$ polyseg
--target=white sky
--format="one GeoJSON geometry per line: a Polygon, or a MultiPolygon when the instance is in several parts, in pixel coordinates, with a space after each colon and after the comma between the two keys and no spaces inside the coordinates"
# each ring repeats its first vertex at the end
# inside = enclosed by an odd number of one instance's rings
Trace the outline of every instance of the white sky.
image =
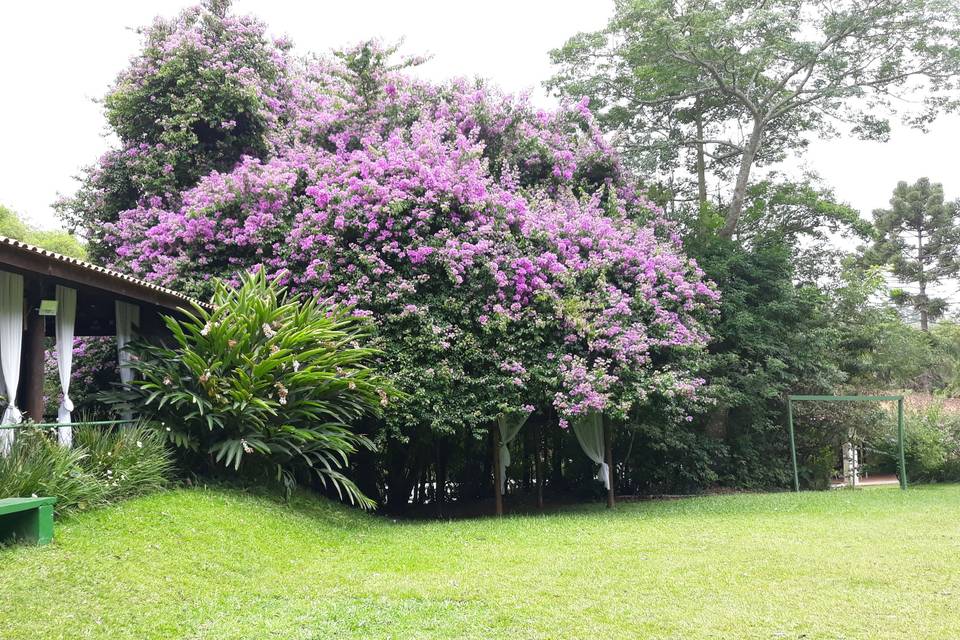
{"type": "MultiPolygon", "coordinates": [[[[102,111],[93,100],[101,96],[140,45],[133,28],[149,23],[155,14],[172,15],[195,2],[188,0],[111,0],[10,2],[0,1],[0,67],[3,91],[0,95],[0,201],[40,227],[55,227],[59,224],[50,206],[59,193],[72,193],[76,186],[72,177],[110,146],[102,111]]],[[[350,2],[291,0],[235,0],[235,11],[259,15],[275,35],[288,34],[301,51],[323,51],[372,37],[393,41],[405,37],[405,52],[434,55],[420,73],[433,78],[483,75],[511,92],[533,89],[537,100],[547,101],[540,83],[552,74],[547,52],[578,31],[602,28],[613,7],[607,0],[489,0],[469,3],[450,0],[354,0],[350,2]]],[[[956,176],[956,142],[960,137],[960,118],[954,117],[935,123],[930,134],[897,129],[888,144],[841,140],[816,143],[802,162],[819,173],[841,198],[868,215],[872,209],[885,206],[897,181],[925,176],[943,183],[948,197],[960,196],[960,177],[956,176]]]]}

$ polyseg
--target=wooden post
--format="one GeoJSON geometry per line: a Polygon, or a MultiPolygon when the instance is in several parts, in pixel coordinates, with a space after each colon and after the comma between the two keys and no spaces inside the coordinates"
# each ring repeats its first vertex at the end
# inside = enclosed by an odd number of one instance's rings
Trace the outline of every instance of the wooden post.
{"type": "Polygon", "coordinates": [[[800,492],[797,458],[796,453],[795,434],[793,420],[792,398],[789,395],[787,400],[788,420],[788,428],[790,440],[790,448],[792,464],[794,492],[800,492]]]}
{"type": "Polygon", "coordinates": [[[907,482],[907,476],[905,460],[905,443],[904,420],[904,399],[902,396],[897,399],[898,422],[899,472],[901,489],[906,490],[908,485],[907,482]]]}
{"type": "Polygon", "coordinates": [[[45,327],[45,318],[39,315],[40,300],[41,296],[40,291],[35,289],[27,294],[26,326],[22,353],[23,365],[21,369],[24,375],[23,388],[23,396],[24,400],[22,408],[26,412],[26,417],[38,423],[44,423],[44,403],[43,396],[45,351],[44,347],[45,327]]]}
{"type": "Polygon", "coordinates": [[[609,424],[608,420],[604,419],[604,431],[605,453],[605,459],[608,466],[609,480],[609,485],[607,499],[607,507],[612,509],[615,505],[615,501],[614,468],[612,450],[612,430],[609,424]]]}
{"type": "Polygon", "coordinates": [[[534,444],[535,468],[537,499],[537,506],[540,511],[544,508],[543,486],[544,480],[542,460],[542,426],[539,421],[535,423],[534,436],[534,444]]]}
{"type": "Polygon", "coordinates": [[[494,485],[495,507],[495,514],[499,517],[503,515],[503,501],[501,491],[500,448],[500,438],[499,427],[495,421],[492,426],[493,458],[493,471],[494,485]]]}

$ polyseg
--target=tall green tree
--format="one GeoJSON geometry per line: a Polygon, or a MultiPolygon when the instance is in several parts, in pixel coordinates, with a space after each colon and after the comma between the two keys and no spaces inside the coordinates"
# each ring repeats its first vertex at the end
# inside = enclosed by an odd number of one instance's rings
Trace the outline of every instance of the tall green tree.
{"type": "Polygon", "coordinates": [[[889,209],[878,209],[873,212],[877,236],[876,241],[868,253],[870,261],[889,265],[893,275],[903,282],[916,286],[916,293],[894,290],[894,301],[911,308],[919,314],[922,331],[928,331],[930,320],[942,316],[947,310],[947,300],[930,295],[929,290],[945,279],[960,274],[960,260],[957,255],[960,245],[960,222],[958,218],[958,202],[945,203],[942,185],[930,182],[928,178],[922,178],[913,184],[901,181],[894,190],[889,209]]]}
{"type": "Polygon", "coordinates": [[[228,15],[229,0],[206,0],[171,19],[158,18],[150,27],[139,31],[144,41],[143,49],[120,74],[102,101],[104,115],[119,144],[80,174],[80,188],[71,196],[62,198],[54,205],[67,228],[86,237],[91,258],[108,263],[115,255],[115,248],[106,237],[106,223],[116,222],[122,213],[143,203],[177,208],[179,191],[192,187],[210,171],[230,172],[243,156],[265,158],[278,140],[269,140],[268,131],[289,117],[285,107],[293,89],[287,67],[289,42],[268,38],[264,25],[253,18],[228,15]]]}
{"type": "Polygon", "coordinates": [[[86,259],[86,251],[84,245],[80,243],[75,235],[61,230],[44,230],[38,229],[26,223],[12,210],[0,204],[0,235],[40,247],[60,254],[82,259],[86,259]]]}
{"type": "Polygon", "coordinates": [[[693,168],[698,182],[698,199],[705,204],[707,171],[734,185],[719,235],[729,239],[738,229],[754,165],[781,160],[787,153],[803,149],[811,135],[836,135],[845,123],[851,132],[870,139],[884,139],[890,130],[889,120],[903,99],[911,99],[911,110],[902,114],[905,124],[921,127],[960,102],[957,90],[960,66],[960,9],[956,0],[615,0],[615,13],[605,30],[578,34],[550,55],[560,70],[547,84],[561,95],[577,99],[585,95],[605,126],[616,133],[626,156],[665,169],[693,168]]]}

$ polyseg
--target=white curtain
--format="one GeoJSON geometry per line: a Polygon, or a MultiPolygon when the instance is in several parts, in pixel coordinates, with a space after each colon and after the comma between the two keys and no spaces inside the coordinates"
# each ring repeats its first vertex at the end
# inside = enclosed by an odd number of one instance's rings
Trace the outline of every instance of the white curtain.
{"type": "MultiPolygon", "coordinates": [[[[8,404],[0,420],[0,426],[20,424],[22,417],[21,413],[15,404],[20,372],[24,314],[23,278],[21,275],[0,271],[0,369],[2,369],[4,386],[3,392],[7,399],[8,404]]],[[[14,429],[0,429],[0,455],[7,455],[15,437],[14,429]]]]}
{"type": "MultiPolygon", "coordinates": [[[[74,407],[69,395],[72,367],[73,346],[75,330],[76,307],[77,291],[57,284],[56,289],[57,310],[56,319],[56,349],[59,377],[63,398],[59,407],[57,419],[59,423],[69,425],[71,421],[71,412],[74,407]]],[[[73,436],[71,426],[58,427],[58,439],[61,445],[68,447],[72,446],[73,436]]]]}
{"type": "Polygon", "coordinates": [[[578,441],[586,455],[594,462],[600,465],[600,469],[596,479],[603,481],[605,488],[610,489],[610,475],[608,465],[604,459],[605,452],[603,423],[602,414],[597,412],[591,412],[574,420],[572,426],[578,441]]]}
{"type": "MultiPolygon", "coordinates": [[[[130,367],[131,355],[125,348],[135,337],[135,329],[140,323],[140,306],[120,301],[115,301],[116,319],[116,336],[118,351],[118,361],[121,381],[125,384],[132,382],[134,375],[133,369],[130,367]]],[[[123,411],[121,416],[125,421],[133,418],[131,411],[123,411]]]]}
{"type": "Polygon", "coordinates": [[[499,455],[500,477],[500,491],[502,496],[505,492],[505,488],[506,478],[505,477],[506,467],[512,463],[508,446],[517,436],[521,428],[527,420],[530,414],[528,413],[514,413],[508,415],[504,414],[500,414],[497,419],[500,436],[500,450],[499,455]]]}
{"type": "Polygon", "coordinates": [[[115,301],[116,317],[116,335],[121,382],[130,383],[133,379],[133,371],[130,366],[131,354],[125,349],[135,336],[135,329],[140,323],[140,306],[120,301],[115,301]]]}

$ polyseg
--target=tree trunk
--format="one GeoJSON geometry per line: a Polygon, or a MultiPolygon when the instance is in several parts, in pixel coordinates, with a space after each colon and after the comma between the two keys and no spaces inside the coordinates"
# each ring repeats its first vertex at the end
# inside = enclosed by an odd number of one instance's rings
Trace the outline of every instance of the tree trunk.
{"type": "Polygon", "coordinates": [[[536,477],[537,506],[541,511],[544,507],[543,487],[544,479],[542,457],[542,426],[540,420],[535,424],[534,437],[535,473],[536,477]]]}
{"type": "MultiPolygon", "coordinates": [[[[553,429],[553,441],[551,467],[551,482],[552,486],[555,491],[564,485],[562,471],[562,458],[563,454],[562,447],[563,443],[561,430],[560,427],[553,429]]],[[[556,424],[554,421],[550,424],[556,424]]]]}
{"type": "Polygon", "coordinates": [[[926,292],[926,285],[927,285],[923,259],[924,243],[923,232],[922,228],[917,231],[918,242],[917,249],[917,258],[919,273],[918,280],[919,290],[917,307],[920,314],[921,331],[927,332],[929,329],[928,323],[929,319],[929,303],[926,292]]]}
{"type": "Polygon", "coordinates": [[[607,420],[604,420],[604,432],[605,454],[605,459],[608,466],[609,482],[609,486],[607,494],[607,508],[612,509],[615,505],[615,498],[614,469],[612,453],[612,430],[607,420]]]}
{"type": "Polygon", "coordinates": [[[741,159],[741,165],[733,194],[724,225],[719,234],[720,238],[731,239],[735,233],[744,204],[753,162],[760,147],[763,133],[761,122],[755,122],[751,135],[741,159]]]}
{"type": "Polygon", "coordinates": [[[707,205],[707,189],[705,177],[705,156],[703,138],[703,121],[698,100],[696,120],[696,128],[698,141],[696,146],[697,160],[698,197],[701,214],[707,205]]]}
{"type": "MultiPolygon", "coordinates": [[[[360,446],[350,459],[351,476],[358,487],[364,494],[378,502],[381,508],[386,501],[386,493],[382,491],[384,484],[381,474],[385,468],[386,456],[360,446]]],[[[377,430],[376,424],[371,418],[363,421],[357,431],[371,438],[377,430]]]]}
{"type": "Polygon", "coordinates": [[[926,286],[924,282],[920,282],[920,292],[918,297],[920,302],[919,307],[921,331],[929,332],[929,306],[926,294],[926,286]]]}
{"type": "Polygon", "coordinates": [[[386,510],[393,515],[399,515],[407,511],[415,480],[419,475],[420,463],[411,448],[390,438],[387,445],[388,466],[387,471],[387,481],[388,485],[386,510]]]}
{"type": "Polygon", "coordinates": [[[500,488],[501,484],[500,455],[500,437],[498,425],[494,423],[491,429],[492,435],[493,457],[493,473],[494,485],[495,507],[495,513],[498,517],[503,515],[503,502],[500,488]]]}
{"type": "Polygon", "coordinates": [[[443,510],[446,500],[446,488],[448,471],[447,468],[447,446],[445,441],[438,440],[437,453],[437,497],[436,504],[438,517],[443,517],[443,510]]]}

